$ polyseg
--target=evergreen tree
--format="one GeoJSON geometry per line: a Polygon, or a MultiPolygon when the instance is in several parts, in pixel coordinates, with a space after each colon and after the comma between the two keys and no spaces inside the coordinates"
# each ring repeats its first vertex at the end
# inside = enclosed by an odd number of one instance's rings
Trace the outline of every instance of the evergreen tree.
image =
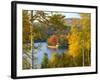
{"type": "Polygon", "coordinates": [[[48,68],[48,54],[46,52],[43,57],[41,67],[44,68],[48,68]]]}

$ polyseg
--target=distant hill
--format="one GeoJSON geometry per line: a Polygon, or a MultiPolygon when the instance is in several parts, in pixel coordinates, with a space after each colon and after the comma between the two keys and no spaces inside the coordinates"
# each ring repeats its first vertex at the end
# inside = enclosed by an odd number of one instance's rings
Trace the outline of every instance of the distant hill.
{"type": "Polygon", "coordinates": [[[65,22],[68,26],[72,26],[75,25],[80,26],[80,18],[67,18],[66,17],[65,22]]]}

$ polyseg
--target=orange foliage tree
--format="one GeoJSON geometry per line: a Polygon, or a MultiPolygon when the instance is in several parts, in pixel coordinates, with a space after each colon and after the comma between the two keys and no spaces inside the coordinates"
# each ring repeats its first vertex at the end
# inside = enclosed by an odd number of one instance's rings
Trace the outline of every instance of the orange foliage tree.
{"type": "Polygon", "coordinates": [[[58,40],[56,35],[52,35],[48,40],[48,44],[51,45],[55,46],[57,44],[58,40]]]}

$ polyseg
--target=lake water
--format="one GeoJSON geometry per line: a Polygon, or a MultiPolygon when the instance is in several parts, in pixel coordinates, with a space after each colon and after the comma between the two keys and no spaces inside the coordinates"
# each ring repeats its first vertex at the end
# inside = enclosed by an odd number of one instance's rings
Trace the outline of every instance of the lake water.
{"type": "Polygon", "coordinates": [[[52,53],[57,52],[55,53],[61,54],[67,49],[51,49],[47,47],[47,43],[45,42],[37,42],[39,43],[34,43],[34,48],[35,46],[34,51],[34,53],[36,53],[38,61],[37,59],[37,63],[40,64],[41,64],[43,56],[44,56],[44,53],[47,53],[48,55],[49,60],[50,58],[52,53]],[[37,48],[38,47],[40,48],[37,48]]]}

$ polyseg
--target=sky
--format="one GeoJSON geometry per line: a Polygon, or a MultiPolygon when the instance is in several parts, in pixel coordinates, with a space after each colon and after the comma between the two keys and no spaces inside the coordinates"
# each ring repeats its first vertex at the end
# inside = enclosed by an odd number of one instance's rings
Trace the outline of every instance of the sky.
{"type": "MultiPolygon", "coordinates": [[[[64,15],[66,19],[67,18],[80,18],[80,17],[79,13],[72,12],[74,13],[70,12],[56,12],[56,13],[64,15]]],[[[47,12],[49,11],[45,12],[48,13],[48,14],[52,12],[47,12]]],[[[54,14],[55,14],[55,13],[54,13],[54,14]]]]}
{"type": "MultiPolygon", "coordinates": [[[[64,15],[66,19],[67,18],[80,18],[80,17],[79,13],[74,13],[76,12],[71,13],[73,12],[56,12],[53,14],[58,14],[56,13],[64,15]]],[[[45,12],[48,13],[50,12],[45,12]]]]}
{"type": "Polygon", "coordinates": [[[79,13],[63,13],[61,14],[65,15],[66,18],[80,18],[80,17],[79,13]]]}

